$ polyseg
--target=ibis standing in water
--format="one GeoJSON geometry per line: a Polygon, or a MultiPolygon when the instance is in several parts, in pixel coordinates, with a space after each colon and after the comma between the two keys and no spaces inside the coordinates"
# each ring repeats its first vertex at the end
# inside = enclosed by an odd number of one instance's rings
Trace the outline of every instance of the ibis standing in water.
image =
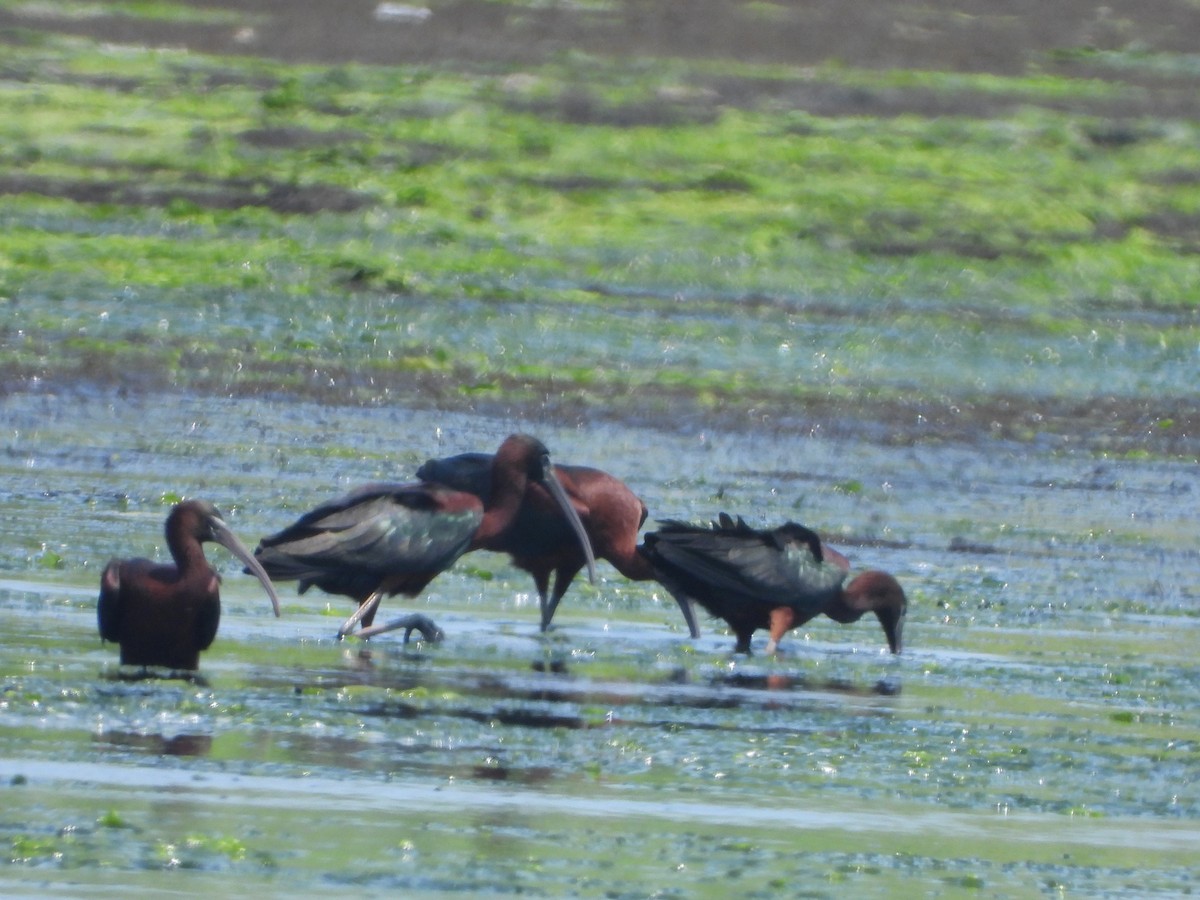
{"type": "Polygon", "coordinates": [[[748,654],[754,630],[769,629],[766,653],[773,654],[785,632],[823,614],[840,623],[853,623],[870,611],[877,615],[892,653],[900,654],[907,601],[903,589],[892,575],[872,569],[850,578],[848,561],[842,555],[825,547],[815,532],[792,521],[772,530],[756,530],[724,514],[711,527],[668,521],[659,530],[646,534],[642,547],[659,580],[681,603],[695,601],[716,617],[725,620],[736,635],[735,652],[748,654]]]}
{"type": "MultiPolygon", "coordinates": [[[[548,629],[562,599],[576,575],[588,562],[582,543],[571,530],[563,508],[541,483],[530,482],[513,525],[479,547],[508,554],[516,567],[532,574],[539,597],[542,632],[548,629]],[[554,574],[553,592],[549,592],[550,573],[554,574]]],[[[638,551],[638,534],[648,514],[644,503],[624,482],[602,470],[578,465],[554,465],[554,473],[584,529],[596,559],[607,559],[621,574],[632,580],[655,580],[655,572],[648,559],[638,551]]],[[[424,482],[442,484],[483,498],[491,494],[493,457],[485,453],[466,453],[428,461],[417,470],[417,478],[424,482]]],[[[693,638],[700,635],[691,604],[680,600],[679,604],[693,638]]]]}
{"type": "Polygon", "coordinates": [[[545,445],[529,435],[508,436],[491,460],[488,490],[479,494],[432,482],[368,484],[313,510],[279,533],[263,539],[254,554],[265,570],[278,580],[299,580],[301,594],[311,586],[355,599],[360,605],[338,633],[341,637],[361,622],[360,638],[404,628],[406,640],[415,628],[432,642],[441,638],[441,630],[426,617],[413,614],[379,626],[371,625],[381,598],[397,594],[414,597],[465,552],[496,545],[513,527],[531,484],[539,484],[561,511],[563,524],[594,578],[594,556],[586,532],[557,478],[545,445]]]}
{"type": "Polygon", "coordinates": [[[216,507],[206,500],[186,500],[173,507],[165,523],[166,542],[175,564],[166,564],[140,558],[110,561],[103,571],[97,610],[101,639],[119,644],[121,665],[157,666],[179,671],[198,669],[199,653],[209,648],[215,637],[220,619],[219,576],[205,559],[202,543],[210,540],[227,548],[261,581],[271,601],[276,617],[280,614],[279,601],[269,577],[227,525],[216,507]]]}

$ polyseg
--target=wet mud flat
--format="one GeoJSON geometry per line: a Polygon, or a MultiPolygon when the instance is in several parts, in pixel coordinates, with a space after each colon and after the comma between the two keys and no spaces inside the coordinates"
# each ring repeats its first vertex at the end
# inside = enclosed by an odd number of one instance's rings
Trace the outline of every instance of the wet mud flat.
{"type": "MultiPolygon", "coordinates": [[[[1135,42],[1147,52],[1191,53],[1188,35],[1200,25],[1194,6],[1175,0],[1147,5],[1128,0],[1104,4],[1089,0],[1071,0],[1052,9],[1027,5],[1016,14],[978,4],[838,3],[833,0],[769,8],[702,0],[620,0],[571,4],[504,3],[470,0],[424,4],[395,4],[366,0],[343,3],[336,11],[318,0],[266,3],[241,0],[194,1],[180,7],[193,12],[174,21],[150,20],[100,6],[87,16],[16,6],[0,23],[24,24],[116,42],[181,47],[208,54],[247,54],[298,62],[336,63],[350,61],[387,65],[452,61],[463,66],[521,62],[536,66],[567,49],[612,56],[732,58],[764,63],[809,64],[833,58],[858,66],[1020,74],[1038,56],[1067,46],[1117,50],[1135,42]]],[[[830,98],[851,109],[863,96],[840,95],[830,98]]]]}
{"type": "Polygon", "coordinates": [[[550,422],[397,409],[340,408],[294,401],[33,393],[6,395],[2,541],[0,787],[6,794],[0,829],[12,859],[0,872],[4,892],[68,896],[106,889],[199,892],[257,889],[316,895],[332,888],[436,896],[704,896],[714,883],[760,897],[803,885],[803,895],[1176,896],[1195,890],[1197,731],[1195,552],[1194,466],[1149,460],[1111,462],[996,443],[899,447],[790,435],[713,432],[686,436],[627,426],[570,427],[550,422]],[[813,623],[786,639],[782,658],[732,657],[732,637],[714,622],[693,642],[666,592],[601,568],[602,582],[572,588],[549,635],[539,636],[533,585],[502,558],[476,553],[439,578],[412,607],[437,619],[449,636],[441,646],[333,640],[348,603],[283,587],[284,618],[270,619],[253,585],[228,555],[209,554],[225,574],[225,617],[199,681],[125,680],[95,632],[95,580],[110,553],[162,554],[161,521],[179,485],[214,500],[248,542],[352,483],[409,475],[427,456],[489,447],[518,428],[538,432],[561,460],[591,463],[623,476],[657,516],[705,519],[726,508],[766,523],[794,517],[824,530],[856,563],[894,571],[912,600],[903,657],[888,657],[876,624],[813,623]]]}

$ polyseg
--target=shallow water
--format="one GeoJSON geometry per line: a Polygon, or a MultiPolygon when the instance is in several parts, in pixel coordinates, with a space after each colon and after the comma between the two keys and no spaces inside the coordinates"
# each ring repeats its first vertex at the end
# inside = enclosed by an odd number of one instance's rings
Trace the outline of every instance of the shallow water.
{"type": "Polygon", "coordinates": [[[0,469],[0,791],[0,833],[10,852],[0,883],[5,896],[247,892],[571,896],[978,896],[1176,896],[1196,890],[1200,817],[1196,565],[1196,467],[1172,462],[1106,460],[1001,443],[895,447],[770,431],[676,434],[613,424],[568,428],[543,422],[393,409],[334,408],[296,402],[31,391],[3,397],[0,469]],[[226,577],[221,633],[202,661],[202,682],[125,679],[94,631],[95,581],[109,555],[163,555],[161,520],[178,493],[212,498],[248,544],[289,522],[298,512],[362,480],[407,477],[427,456],[491,448],[516,428],[537,432],[561,460],[595,464],[626,479],[658,517],[708,518],[725,508],[760,524],[795,518],[822,529],[859,564],[895,572],[912,600],[903,657],[887,657],[877,625],[814,623],[785,640],[782,659],[732,657],[732,638],[713,622],[692,642],[671,599],[653,585],[626,582],[604,563],[598,585],[575,584],[549,636],[538,636],[532,582],[494,555],[474,554],[440,577],[412,607],[434,616],[449,635],[441,646],[333,641],[349,601],[284,589],[284,618],[271,619],[266,600],[223,549],[209,552],[226,577]]]}

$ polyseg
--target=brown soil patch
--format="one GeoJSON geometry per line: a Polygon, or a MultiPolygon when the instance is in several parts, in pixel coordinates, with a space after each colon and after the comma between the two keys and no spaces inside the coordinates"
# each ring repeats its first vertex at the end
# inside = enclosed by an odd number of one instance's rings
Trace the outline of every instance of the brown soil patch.
{"type": "Polygon", "coordinates": [[[1200,8],[1188,0],[1059,0],[1053,3],[994,4],[979,0],[916,2],[907,0],[794,0],[757,4],[712,0],[619,0],[606,4],[501,3],[490,0],[454,0],[431,3],[427,18],[388,17],[377,0],[194,0],[193,7],[245,12],[253,26],[158,22],[123,16],[62,19],[41,13],[36,18],[0,11],[0,28],[22,27],[85,34],[105,41],[185,48],[202,53],[257,55],[295,62],[401,64],[451,63],[467,66],[495,63],[539,64],[571,49],[604,56],[704,58],[806,66],[835,59],[854,66],[1016,74],[1045,63],[1050,52],[1071,48],[1120,49],[1136,45],[1148,52],[1191,53],[1200,30],[1200,8]]]}
{"type": "MultiPolygon", "coordinates": [[[[1200,33],[1200,9],[1182,0],[1153,4],[1053,3],[1012,10],[969,9],[973,5],[944,2],[938,6],[829,0],[777,5],[778,13],[721,0],[623,0],[608,11],[476,0],[437,5],[429,17],[418,21],[380,21],[378,2],[325,3],[302,0],[292,3],[231,0],[191,5],[245,12],[247,25],[198,25],[113,16],[79,19],[21,15],[0,9],[0,42],[21,40],[30,29],[83,35],[101,40],[222,55],[260,56],[290,62],[446,65],[466,71],[493,71],[496,64],[537,66],[570,49],[605,57],[707,58],[801,66],[795,78],[709,75],[698,79],[690,96],[618,105],[603,103],[580,84],[553,101],[511,101],[513,107],[580,124],[640,126],[712,121],[721,107],[771,106],[825,116],[947,116],[1002,117],[1028,104],[1125,119],[1144,117],[1200,117],[1200,93],[1195,76],[1108,67],[1077,51],[1134,48],[1146,53],[1193,52],[1178,30],[1200,33]],[[867,68],[1019,74],[1042,71],[1124,83],[1135,89],[1123,95],[1084,102],[1000,92],[852,87],[815,78],[803,68],[831,61],[867,68]]],[[[136,92],[141,86],[136,79],[62,76],[117,91],[136,92]]],[[[1120,141],[1131,133],[1124,125],[1102,127],[1096,142],[1120,141]]],[[[245,79],[216,69],[206,76],[211,87],[245,79]]],[[[14,80],[33,77],[10,69],[4,77],[14,80]]]]}
{"type": "Polygon", "coordinates": [[[59,179],[30,175],[0,174],[0,195],[28,193],[86,203],[157,207],[167,207],[181,204],[204,208],[229,210],[247,207],[264,207],[281,214],[313,214],[324,211],[349,212],[375,202],[369,195],[330,185],[298,185],[245,180],[194,180],[187,185],[152,185],[142,181],[109,179],[102,181],[59,179]]]}

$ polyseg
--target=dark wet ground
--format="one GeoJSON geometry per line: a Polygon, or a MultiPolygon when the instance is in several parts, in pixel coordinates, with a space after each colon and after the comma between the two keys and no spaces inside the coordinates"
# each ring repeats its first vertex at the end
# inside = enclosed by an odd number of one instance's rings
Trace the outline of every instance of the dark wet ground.
{"type": "MultiPolygon", "coordinates": [[[[430,4],[431,16],[406,17],[387,12],[422,8],[422,4],[392,4],[360,0],[332,5],[316,0],[189,2],[191,8],[242,13],[253,22],[150,22],[127,16],[89,16],[61,22],[45,9],[28,17],[5,10],[0,25],[28,23],[117,42],[182,47],[210,54],[255,54],[292,62],[410,64],[452,61],[467,66],[485,66],[493,62],[547,62],[566,50],[616,56],[674,56],[807,66],[834,59],[856,66],[1018,74],[1050,52],[1064,48],[1124,49],[1134,43],[1148,52],[1192,53],[1200,24],[1200,11],[1184,0],[1158,2],[1075,0],[1048,5],[1027,3],[1017,9],[985,3],[841,2],[732,3],[721,0],[637,0],[568,4],[497,3],[484,0],[455,0],[430,4]]],[[[828,98],[848,111],[855,109],[856,97],[828,98]]]]}

